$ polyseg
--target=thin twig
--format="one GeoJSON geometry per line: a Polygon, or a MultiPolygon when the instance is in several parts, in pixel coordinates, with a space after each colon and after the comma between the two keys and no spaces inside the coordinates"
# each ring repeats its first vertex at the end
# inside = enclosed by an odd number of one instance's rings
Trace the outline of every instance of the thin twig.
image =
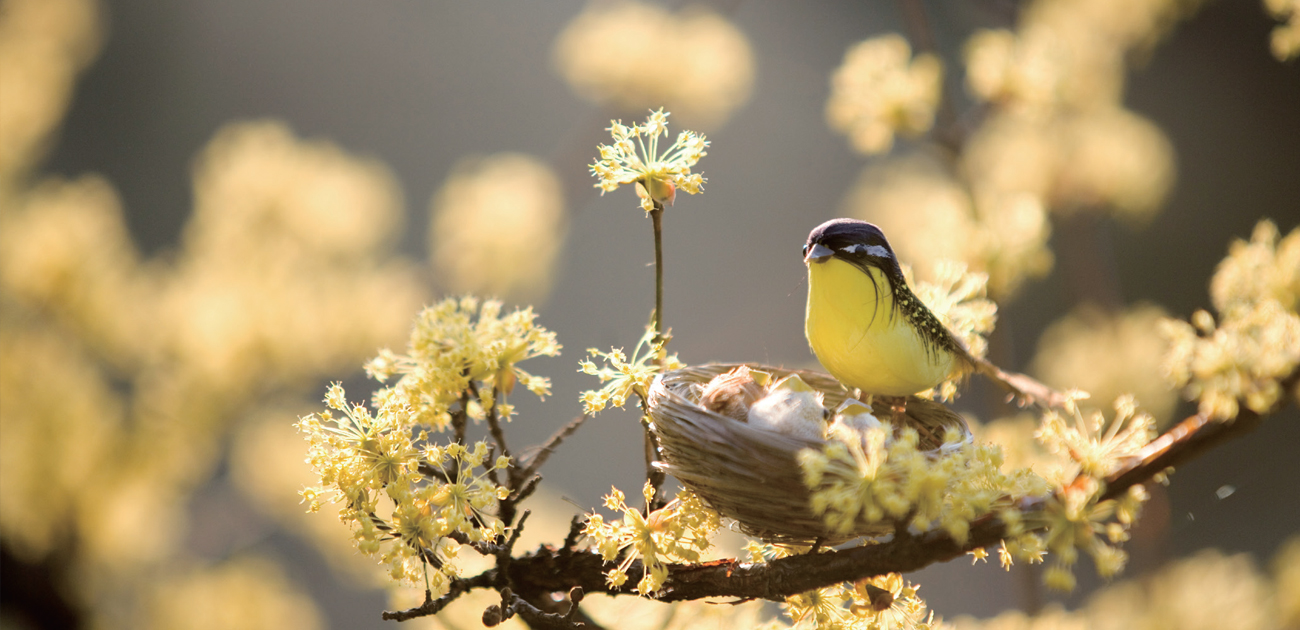
{"type": "Polygon", "coordinates": [[[520,475],[525,478],[531,477],[547,460],[564,440],[575,432],[591,415],[583,414],[576,417],[550,437],[541,447],[539,451],[531,458],[527,466],[520,475]]]}

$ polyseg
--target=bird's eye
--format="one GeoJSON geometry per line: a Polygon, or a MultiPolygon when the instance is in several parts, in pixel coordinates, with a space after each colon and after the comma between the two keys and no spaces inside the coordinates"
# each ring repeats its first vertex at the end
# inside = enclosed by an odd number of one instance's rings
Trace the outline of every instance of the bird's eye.
{"type": "Polygon", "coordinates": [[[802,247],[801,254],[806,257],[808,249],[808,245],[806,244],[802,247]]]}

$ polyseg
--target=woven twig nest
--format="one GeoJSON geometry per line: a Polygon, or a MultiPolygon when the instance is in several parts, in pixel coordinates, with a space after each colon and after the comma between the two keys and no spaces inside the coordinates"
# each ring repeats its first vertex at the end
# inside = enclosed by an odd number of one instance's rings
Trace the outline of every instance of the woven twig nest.
{"type": "MultiPolygon", "coordinates": [[[[653,431],[658,437],[664,461],[660,466],[705,500],[722,515],[734,519],[745,533],[770,542],[789,544],[834,543],[858,537],[882,535],[894,531],[893,521],[860,522],[848,535],[830,530],[809,506],[810,491],[805,487],[797,456],[802,449],[824,447],[825,440],[786,434],[743,422],[705,408],[699,401],[705,384],[743,364],[712,364],[684,368],[666,373],[655,382],[648,397],[653,431]]],[[[920,448],[938,457],[947,427],[955,427],[969,440],[969,429],[961,417],[940,403],[908,396],[905,418],[893,428],[897,434],[904,425],[918,430],[920,448]]],[[[832,410],[851,395],[834,378],[826,374],[743,363],[751,369],[771,374],[774,381],[795,374],[824,395],[824,406],[832,410]]],[[[879,417],[889,419],[887,412],[879,417]]]]}

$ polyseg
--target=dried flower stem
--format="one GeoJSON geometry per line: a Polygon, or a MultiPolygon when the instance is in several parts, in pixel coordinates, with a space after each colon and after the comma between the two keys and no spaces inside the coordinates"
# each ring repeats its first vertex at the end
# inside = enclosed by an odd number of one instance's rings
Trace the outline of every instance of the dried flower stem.
{"type": "MultiPolygon", "coordinates": [[[[656,200],[649,214],[652,220],[655,252],[655,306],[653,321],[656,334],[653,343],[659,346],[658,360],[661,372],[667,370],[667,353],[662,344],[666,343],[663,319],[663,262],[662,239],[662,217],[664,210],[663,204],[656,200]]],[[[650,430],[648,422],[643,417],[643,425],[647,480],[656,492],[646,505],[646,515],[661,506],[663,502],[659,500],[660,490],[665,478],[664,472],[654,465],[659,460],[659,446],[657,438],[650,430]]],[[[648,405],[642,400],[643,410],[648,410],[648,405]]]]}

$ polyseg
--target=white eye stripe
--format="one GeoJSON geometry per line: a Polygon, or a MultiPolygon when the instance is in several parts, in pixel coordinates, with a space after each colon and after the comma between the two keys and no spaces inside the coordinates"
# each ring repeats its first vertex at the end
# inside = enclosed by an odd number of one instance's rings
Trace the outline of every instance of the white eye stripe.
{"type": "Polygon", "coordinates": [[[850,254],[855,254],[860,252],[864,252],[869,255],[882,258],[891,258],[889,251],[884,246],[878,245],[872,245],[854,244],[841,248],[841,251],[850,254]]]}

